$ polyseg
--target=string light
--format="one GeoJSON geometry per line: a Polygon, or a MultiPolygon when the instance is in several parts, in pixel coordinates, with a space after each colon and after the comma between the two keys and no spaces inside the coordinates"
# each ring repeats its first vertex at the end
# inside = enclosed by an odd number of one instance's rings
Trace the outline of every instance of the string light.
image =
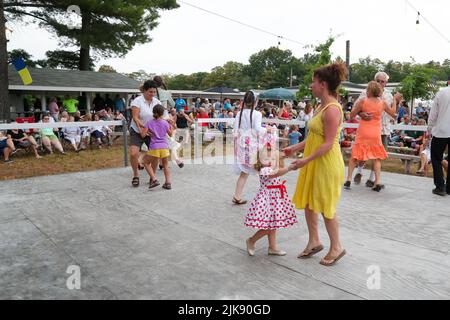
{"type": "Polygon", "coordinates": [[[413,10],[417,12],[418,14],[416,22],[416,24],[417,28],[420,24],[420,19],[422,19],[424,21],[436,32],[448,43],[450,43],[450,39],[449,39],[436,27],[422,14],[421,14],[419,10],[415,8],[409,0],[405,0],[405,3],[410,6],[413,10]]]}
{"type": "Polygon", "coordinates": [[[227,17],[223,15],[197,6],[184,1],[179,0],[178,2],[186,5],[208,13],[236,23],[263,33],[271,35],[278,38],[278,45],[281,45],[281,39],[283,39],[290,42],[295,43],[302,46],[306,46],[306,44],[300,42],[286,37],[275,34],[274,33],[255,26],[245,23],[242,22],[232,18],[227,17]]]}

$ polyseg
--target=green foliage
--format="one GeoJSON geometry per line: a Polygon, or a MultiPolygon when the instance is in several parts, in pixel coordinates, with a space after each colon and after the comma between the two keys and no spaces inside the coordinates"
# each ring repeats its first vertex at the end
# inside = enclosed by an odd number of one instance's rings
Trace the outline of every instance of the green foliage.
{"type": "MultiPolygon", "coordinates": [[[[63,69],[74,70],[78,69],[80,57],[80,53],[78,52],[63,50],[56,50],[52,51],[47,51],[46,54],[47,60],[41,60],[41,65],[46,68],[63,69]]],[[[89,66],[89,70],[92,71],[94,70],[94,61],[90,58],[89,66]]]]}
{"type": "Polygon", "coordinates": [[[330,49],[335,40],[334,36],[330,36],[325,43],[319,45],[314,47],[314,53],[312,54],[305,55],[303,61],[306,68],[306,72],[303,78],[303,80],[299,87],[299,91],[297,93],[297,100],[301,101],[305,98],[312,99],[312,94],[310,88],[314,71],[317,68],[331,63],[331,51],[330,49]]]}
{"type": "Polygon", "coordinates": [[[32,60],[32,55],[29,54],[29,53],[22,49],[15,49],[10,52],[8,52],[8,60],[14,60],[20,58],[22,58],[25,62],[28,68],[29,67],[36,67],[36,62],[32,60]]]}
{"type": "Polygon", "coordinates": [[[438,90],[438,86],[436,84],[437,74],[436,70],[425,66],[419,65],[413,65],[410,70],[410,74],[401,81],[399,90],[402,94],[405,99],[411,101],[417,98],[426,99],[431,99],[438,90]]]}
{"type": "Polygon", "coordinates": [[[141,83],[143,83],[148,80],[153,79],[153,76],[154,78],[155,74],[150,74],[143,70],[138,70],[138,71],[126,74],[125,75],[141,83]]]}
{"type": "Polygon", "coordinates": [[[98,70],[98,72],[105,73],[117,73],[117,72],[112,66],[106,65],[102,65],[98,70]]]}
{"type": "MultiPolygon", "coordinates": [[[[12,60],[16,58],[22,58],[25,62],[28,67],[35,67],[57,69],[63,69],[74,70],[78,69],[78,62],[80,58],[79,52],[67,51],[63,50],[47,51],[45,59],[37,60],[32,60],[33,56],[23,49],[15,49],[8,53],[9,60],[12,60]]],[[[90,70],[94,71],[94,61],[90,59],[90,70]]]]}
{"type": "Polygon", "coordinates": [[[89,60],[91,47],[101,57],[125,56],[136,44],[142,44],[152,41],[148,32],[156,28],[160,10],[171,9],[179,7],[175,0],[82,0],[74,2],[73,0],[37,0],[32,2],[24,0],[5,0],[4,5],[7,18],[16,21],[26,18],[30,19],[57,36],[62,47],[75,46],[80,48],[80,69],[85,70],[89,69],[89,60]],[[81,28],[72,28],[66,8],[75,4],[81,8],[81,28]]]}

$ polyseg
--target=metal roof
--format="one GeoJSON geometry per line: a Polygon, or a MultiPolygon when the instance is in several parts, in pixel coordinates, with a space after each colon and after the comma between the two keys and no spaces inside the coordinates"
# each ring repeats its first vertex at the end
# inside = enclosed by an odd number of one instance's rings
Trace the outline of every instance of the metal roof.
{"type": "Polygon", "coordinates": [[[119,73],[103,73],[90,71],[68,70],[30,68],[28,69],[34,82],[30,85],[24,85],[17,71],[11,66],[9,66],[8,78],[10,90],[29,91],[49,91],[100,92],[139,92],[140,83],[137,81],[119,73]]]}

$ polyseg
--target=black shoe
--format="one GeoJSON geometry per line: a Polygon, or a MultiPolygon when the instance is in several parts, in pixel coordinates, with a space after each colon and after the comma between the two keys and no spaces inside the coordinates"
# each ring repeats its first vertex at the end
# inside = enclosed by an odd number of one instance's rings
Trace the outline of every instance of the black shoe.
{"type": "Polygon", "coordinates": [[[344,189],[349,190],[351,189],[351,183],[352,182],[349,181],[345,182],[344,187],[344,189]]]}
{"type": "Polygon", "coordinates": [[[161,165],[159,165],[159,169],[162,170],[163,170],[163,166],[161,165]]]}
{"type": "Polygon", "coordinates": [[[13,150],[10,154],[10,156],[12,156],[18,152],[18,149],[17,148],[13,150]]]}
{"type": "Polygon", "coordinates": [[[366,187],[373,188],[375,185],[376,184],[372,181],[371,180],[367,180],[366,185],[366,187]]]}
{"type": "Polygon", "coordinates": [[[184,163],[182,162],[181,162],[178,164],[179,168],[183,168],[184,167],[184,163]]]}
{"type": "Polygon", "coordinates": [[[4,160],[4,163],[13,163],[14,161],[10,159],[6,159],[8,160],[4,160]]]}
{"type": "Polygon", "coordinates": [[[383,185],[377,185],[373,187],[372,190],[378,192],[379,192],[383,189],[382,186],[383,185]]]}
{"type": "Polygon", "coordinates": [[[363,174],[357,173],[354,178],[354,183],[358,185],[361,183],[362,175],[363,174]]]}
{"type": "Polygon", "coordinates": [[[442,196],[446,196],[447,192],[441,189],[436,188],[432,190],[432,193],[436,195],[442,196]]]}

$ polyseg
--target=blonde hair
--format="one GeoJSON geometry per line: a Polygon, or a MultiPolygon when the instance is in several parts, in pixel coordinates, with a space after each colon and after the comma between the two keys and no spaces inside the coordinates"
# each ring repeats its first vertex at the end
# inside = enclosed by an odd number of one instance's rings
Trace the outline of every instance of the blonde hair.
{"type": "Polygon", "coordinates": [[[267,154],[267,151],[273,152],[275,151],[278,155],[277,161],[278,165],[278,169],[284,168],[285,166],[284,160],[281,153],[278,149],[273,150],[272,148],[268,147],[263,147],[262,149],[261,147],[257,153],[256,163],[254,165],[254,169],[259,172],[261,171],[261,169],[265,167],[261,161],[260,153],[261,154],[267,154]]]}
{"type": "Polygon", "coordinates": [[[427,124],[425,119],[421,118],[419,120],[418,118],[417,124],[420,125],[426,125],[427,124]]]}
{"type": "Polygon", "coordinates": [[[380,84],[375,81],[370,81],[367,88],[367,94],[368,96],[377,97],[377,98],[382,96],[383,90],[380,84]]]}

